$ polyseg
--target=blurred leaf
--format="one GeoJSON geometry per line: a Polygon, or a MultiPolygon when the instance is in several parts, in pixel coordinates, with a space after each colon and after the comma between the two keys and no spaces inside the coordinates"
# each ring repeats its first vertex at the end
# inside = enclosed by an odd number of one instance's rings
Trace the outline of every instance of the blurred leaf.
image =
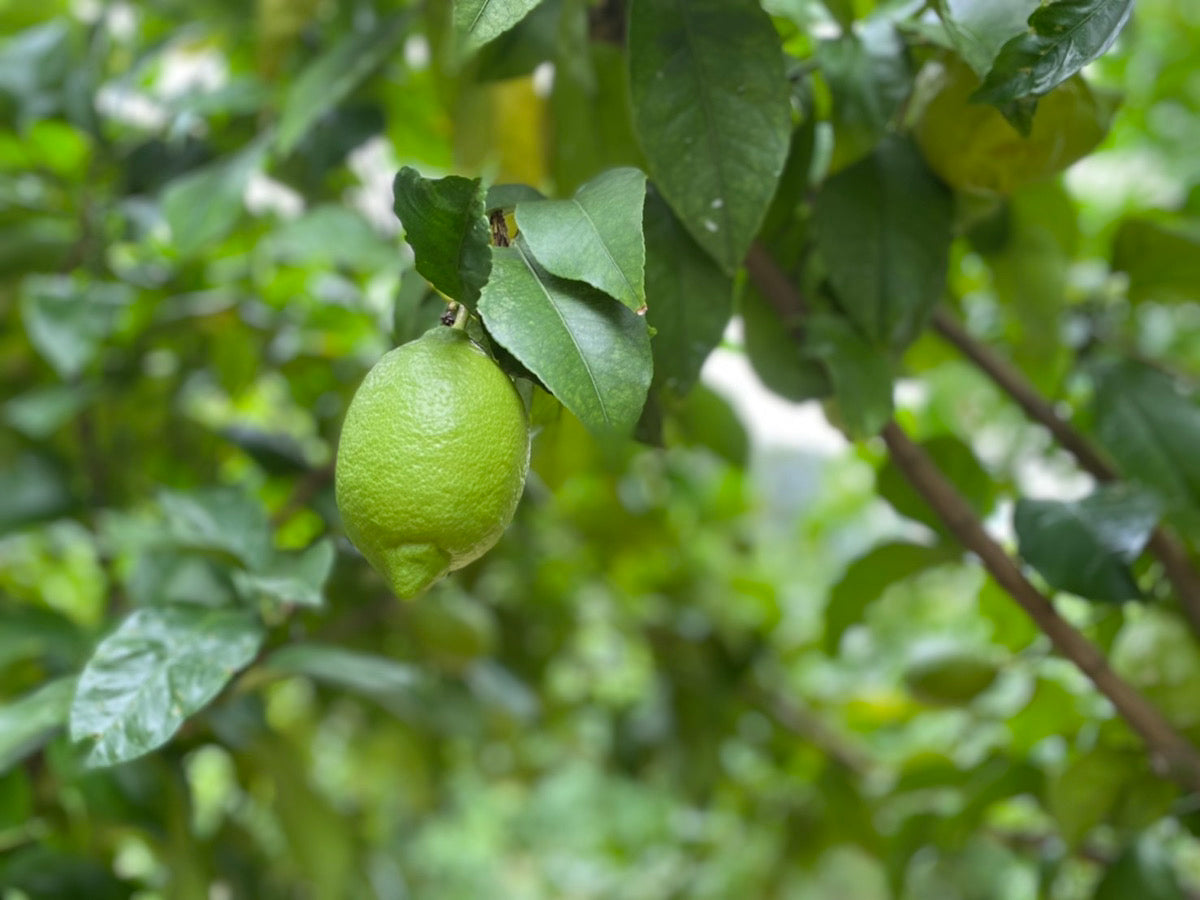
{"type": "Polygon", "coordinates": [[[1067,591],[1088,599],[1109,602],[1138,599],[1141,593],[1128,567],[1142,552],[1160,517],[1161,505],[1155,497],[1122,484],[1100,486],[1086,498],[1074,502],[1020,499],[1015,507],[1014,522],[1021,557],[1041,574],[1053,589],[1067,591]]]}
{"type": "Polygon", "coordinates": [[[87,387],[79,385],[50,385],[35,388],[19,395],[5,403],[2,408],[4,421],[31,440],[40,441],[46,440],[77,415],[92,399],[95,393],[87,387]]]}
{"type": "Polygon", "coordinates": [[[955,50],[981,78],[987,73],[1002,45],[1011,38],[1025,31],[1027,18],[1039,5],[1039,0],[1011,0],[1007,2],[992,0],[936,0],[935,6],[946,28],[955,50]]]}
{"type": "Polygon", "coordinates": [[[291,153],[314,125],[349,96],[364,80],[383,64],[400,43],[409,25],[411,13],[401,12],[374,23],[370,28],[345,34],[318,58],[307,66],[291,84],[284,102],[275,144],[279,152],[284,155],[291,153]]]}
{"type": "Polygon", "coordinates": [[[952,211],[951,194],[930,172],[911,144],[892,138],[883,142],[870,156],[830,178],[818,194],[814,214],[815,237],[839,300],[853,320],[873,344],[896,348],[905,346],[917,336],[944,289],[951,236],[952,211]]]}
{"type": "Polygon", "coordinates": [[[85,285],[67,276],[38,275],[26,278],[21,286],[21,310],[25,328],[31,342],[63,379],[74,379],[97,356],[103,343],[117,327],[120,316],[133,301],[135,292],[126,284],[112,282],[92,282],[85,285]]]}
{"type": "Polygon", "coordinates": [[[493,250],[493,271],[480,299],[480,312],[490,334],[541,380],[560,401],[592,430],[630,432],[638,419],[650,384],[652,364],[645,319],[584,284],[559,279],[543,271],[519,237],[513,247],[493,250]]]}
{"type": "Polygon", "coordinates": [[[11,609],[0,606],[0,670],[17,663],[29,660],[40,660],[49,668],[57,670],[78,667],[90,649],[90,640],[86,632],[64,614],[56,610],[34,606],[17,606],[11,609]]]}
{"type": "Polygon", "coordinates": [[[707,448],[733,466],[745,467],[748,461],[750,446],[746,430],[734,409],[726,399],[703,384],[697,384],[669,414],[666,431],[668,445],[698,446],[707,448]]]}
{"type": "Polygon", "coordinates": [[[929,546],[902,542],[894,542],[878,545],[851,563],[831,590],[825,611],[824,648],[827,654],[837,654],[843,636],[850,627],[861,622],[868,607],[878,599],[887,588],[921,572],[950,562],[958,557],[954,548],[946,545],[929,546]]]}
{"type": "Polygon", "coordinates": [[[916,643],[909,653],[902,676],[906,686],[919,701],[933,705],[957,706],[967,704],[993,684],[999,672],[996,662],[976,647],[953,639],[930,638],[916,643]]]}
{"type": "Polygon", "coordinates": [[[530,722],[541,713],[541,704],[536,693],[509,670],[493,660],[481,659],[472,664],[466,673],[466,681],[473,694],[485,705],[499,710],[516,721],[530,722]]]}
{"type": "Polygon", "coordinates": [[[491,235],[484,206],[485,193],[480,180],[451,176],[437,180],[425,179],[412,167],[403,167],[394,180],[394,209],[405,230],[405,235],[415,254],[417,271],[440,291],[474,311],[482,288],[487,281],[492,268],[491,235]]]}
{"type": "Polygon", "coordinates": [[[407,695],[422,688],[427,683],[427,677],[417,666],[361,651],[312,643],[296,643],[278,649],[264,661],[263,667],[266,671],[282,675],[302,675],[375,698],[407,695]]]}
{"type": "Polygon", "coordinates": [[[1115,806],[1126,781],[1133,775],[1127,760],[1123,755],[1104,748],[1098,748],[1075,758],[1057,778],[1050,781],[1047,799],[1049,810],[1058,823],[1061,835],[1070,847],[1078,846],[1096,826],[1104,822],[1115,806]]]}
{"type": "Polygon", "coordinates": [[[827,313],[806,316],[804,323],[804,349],[826,365],[841,421],[851,439],[860,440],[876,435],[892,417],[892,368],[889,358],[870,346],[845,318],[827,313]]]}
{"type": "Polygon", "coordinates": [[[400,248],[380,235],[361,214],[342,206],[322,205],[309,210],[301,217],[284,223],[273,231],[264,243],[264,248],[276,259],[306,265],[344,266],[367,272],[374,272],[401,267],[405,261],[400,248]]]}
{"type": "Polygon", "coordinates": [[[1185,900],[1186,896],[1176,874],[1172,859],[1161,841],[1151,836],[1143,836],[1126,848],[1114,862],[1108,867],[1093,894],[1093,900],[1128,900],[1135,897],[1139,900],[1185,900]]]}
{"type": "Polygon", "coordinates": [[[485,208],[489,210],[501,209],[507,211],[513,211],[519,202],[534,201],[544,199],[544,195],[533,187],[525,184],[515,183],[517,184],[499,184],[493,185],[487,190],[485,208]]]}
{"type": "Polygon", "coordinates": [[[1128,217],[1121,222],[1117,230],[1113,247],[1113,269],[1127,273],[1129,280],[1129,298],[1136,303],[1148,301],[1186,303],[1200,300],[1200,230],[1187,224],[1164,223],[1141,217],[1128,217]]]}
{"type": "Polygon", "coordinates": [[[22,759],[40,748],[66,724],[75,685],[74,675],[52,681],[18,699],[0,707],[0,773],[6,772],[22,759]]]}
{"type": "Polygon", "coordinates": [[[31,523],[52,518],[68,510],[72,503],[72,496],[68,488],[64,473],[47,457],[33,452],[26,452],[19,455],[14,462],[0,468],[0,534],[31,523]]]}
{"type": "Polygon", "coordinates": [[[1063,738],[1070,740],[1088,720],[1081,708],[1080,698],[1057,681],[1042,675],[1034,681],[1031,698],[1005,723],[1011,735],[1013,751],[1017,753],[1027,753],[1040,742],[1049,738],[1063,738]]]}
{"type": "Polygon", "coordinates": [[[212,700],[232,677],[253,660],[263,639],[263,630],[250,614],[231,610],[207,610],[196,607],[181,606],[138,609],[113,633],[102,641],[81,673],[70,714],[70,735],[73,740],[95,739],[87,763],[94,767],[111,765],[139,757],[167,742],[185,720],[212,700]]]}
{"type": "Polygon", "coordinates": [[[308,456],[300,442],[288,434],[269,431],[248,425],[234,424],[220,429],[221,436],[243,450],[270,474],[294,474],[311,471],[311,467],[308,456]]]}
{"type": "Polygon", "coordinates": [[[1143,364],[1125,361],[1095,371],[1096,388],[1093,402],[1096,432],[1102,444],[1113,455],[1126,477],[1155,489],[1170,506],[1190,506],[1193,511],[1200,510],[1200,455],[1195,451],[1200,445],[1200,403],[1181,392],[1171,376],[1143,364]]]}
{"type": "Polygon", "coordinates": [[[473,52],[515,26],[543,0],[454,0],[453,26],[461,50],[465,55],[473,52]]]}
{"type": "Polygon", "coordinates": [[[1128,20],[1133,8],[1133,0],[1055,0],[1034,10],[1028,20],[1029,30],[1010,39],[1000,50],[982,85],[972,98],[978,102],[988,102],[998,105],[1028,97],[1045,94],[1078,72],[1110,47],[1128,20]]]}
{"type": "Polygon", "coordinates": [[[162,490],[158,498],[167,522],[167,537],[178,547],[212,553],[251,569],[258,569],[268,561],[271,551],[271,535],[265,512],[259,503],[240,489],[211,487],[185,493],[162,490]]]}
{"type": "Polygon", "coordinates": [[[729,273],[735,272],[765,216],[787,156],[791,129],[790,104],[779,39],[770,20],[755,0],[693,0],[685,4],[665,4],[651,0],[635,0],[630,11],[628,41],[633,121],[654,182],[696,241],[729,273]]]}
{"type": "Polygon", "coordinates": [[[654,358],[654,380],[681,394],[687,393],[698,379],[701,367],[711,351],[719,342],[732,313],[733,283],[691,238],[657,192],[652,190],[646,196],[644,218],[646,251],[645,274],[646,296],[654,301],[647,311],[648,322],[657,332],[650,343],[654,358]]]}
{"type": "Polygon", "coordinates": [[[333,568],[335,549],[331,540],[325,538],[302,551],[294,553],[276,553],[274,559],[255,572],[234,571],[233,580],[240,593],[278,605],[319,606],[324,604],[323,588],[333,568]]]}
{"type": "Polygon", "coordinates": [[[642,228],[646,183],[645,174],[634,168],[618,168],[606,171],[580,187],[570,200],[538,200],[518,203],[515,215],[520,233],[539,264],[554,276],[585,282],[615,298],[636,313],[646,309],[645,268],[646,251],[642,228]]]}
{"type": "MultiPolygon", "coordinates": [[[[992,478],[979,462],[972,449],[960,439],[951,435],[941,435],[921,442],[920,446],[933,460],[942,473],[966,499],[981,518],[986,518],[993,508],[996,500],[996,486],[992,478]]],[[[878,493],[901,515],[919,522],[941,534],[947,533],[944,523],[914,488],[893,461],[889,458],[877,473],[876,486],[878,493]]]]}
{"type": "MultiPolygon", "coordinates": [[[[480,81],[504,80],[529,75],[542,63],[554,59],[562,20],[565,15],[563,0],[537,0],[537,6],[516,24],[485,45],[476,59],[475,76],[480,81]]],[[[562,74],[556,70],[556,79],[562,74]]]]}
{"type": "Polygon", "coordinates": [[[1200,694],[1200,644],[1185,622],[1167,611],[1151,607],[1138,610],[1138,615],[1128,617],[1113,643],[1110,653],[1111,664],[1118,674],[1142,692],[1176,728],[1187,729],[1200,725],[1200,705],[1195,700],[1200,694]]]}
{"type": "Polygon", "coordinates": [[[244,209],[243,197],[253,174],[262,165],[267,145],[261,138],[232,156],[220,159],[168,183],[161,194],[162,211],[171,229],[174,248],[181,256],[189,257],[224,238],[236,225],[244,209]]]}
{"type": "Polygon", "coordinates": [[[805,353],[801,316],[787,323],[752,283],[748,282],[743,286],[739,299],[745,353],[752,368],[765,387],[794,402],[827,396],[832,390],[830,377],[825,366],[805,353]]]}

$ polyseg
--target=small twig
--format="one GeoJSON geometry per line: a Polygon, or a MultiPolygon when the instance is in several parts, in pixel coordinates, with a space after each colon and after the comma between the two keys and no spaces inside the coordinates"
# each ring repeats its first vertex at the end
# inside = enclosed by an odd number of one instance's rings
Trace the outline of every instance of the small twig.
{"type": "MultiPolygon", "coordinates": [[[[1028,417],[1046,427],[1058,443],[1073,456],[1081,468],[1100,482],[1110,482],[1119,479],[1119,473],[1088,440],[1064,418],[1050,401],[1043,397],[1018,369],[990,348],[976,339],[946,309],[937,309],[933,317],[933,327],[1019,405],[1028,417]]],[[[1190,561],[1186,547],[1165,528],[1159,527],[1150,537],[1146,548],[1161,562],[1167,578],[1174,587],[1182,609],[1196,633],[1200,635],[1200,575],[1190,561]]]]}
{"type": "Polygon", "coordinates": [[[490,212],[489,217],[489,222],[492,234],[492,240],[495,247],[506,247],[510,246],[510,238],[504,212],[500,209],[495,209],[490,212]]]}

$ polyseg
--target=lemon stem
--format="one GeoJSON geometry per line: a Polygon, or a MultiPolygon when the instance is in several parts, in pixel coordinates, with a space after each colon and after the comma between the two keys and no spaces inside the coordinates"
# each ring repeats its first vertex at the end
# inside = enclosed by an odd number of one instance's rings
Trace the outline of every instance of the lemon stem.
{"type": "Polygon", "coordinates": [[[465,329],[468,317],[468,310],[464,305],[458,303],[454,313],[454,319],[452,327],[459,330],[465,329]]]}

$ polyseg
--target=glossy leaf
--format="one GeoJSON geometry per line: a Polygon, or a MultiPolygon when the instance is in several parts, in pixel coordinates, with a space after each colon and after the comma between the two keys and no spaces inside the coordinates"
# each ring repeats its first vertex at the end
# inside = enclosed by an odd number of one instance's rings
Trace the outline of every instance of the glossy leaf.
{"type": "Polygon", "coordinates": [[[1001,47],[1010,39],[1025,31],[1028,17],[1039,5],[1039,0],[1007,0],[1000,2],[993,0],[936,0],[935,5],[956,51],[980,77],[986,75],[1001,47]]]}
{"type": "Polygon", "coordinates": [[[534,9],[542,0],[454,0],[453,23],[459,45],[464,53],[473,52],[513,27],[534,9]]]}
{"type": "Polygon", "coordinates": [[[549,390],[591,430],[630,432],[640,414],[653,373],[646,320],[587,285],[557,278],[540,267],[520,238],[512,247],[493,250],[493,274],[485,287],[478,307],[490,334],[543,382],[549,390]]]}
{"type": "Polygon", "coordinates": [[[635,0],[630,11],[628,47],[634,127],[646,156],[651,177],[697,242],[730,274],[739,266],[767,211],[788,152],[791,127],[790,107],[779,37],[756,0],[635,0]]]}
{"type": "Polygon", "coordinates": [[[868,344],[845,318],[827,314],[817,314],[806,317],[804,324],[804,348],[814,358],[823,362],[828,373],[840,418],[848,435],[856,441],[876,435],[892,417],[893,375],[890,360],[868,344]]]}
{"type": "Polygon", "coordinates": [[[694,241],[658,193],[652,190],[647,194],[644,212],[644,226],[646,249],[646,295],[649,301],[647,320],[657,333],[651,342],[655,382],[679,393],[687,393],[698,379],[701,367],[711,351],[719,342],[732,313],[733,282],[694,241]]]}
{"type": "Polygon", "coordinates": [[[1200,229],[1181,223],[1158,222],[1144,217],[1130,217],[1122,221],[1115,236],[1113,248],[1113,268],[1126,273],[1129,279],[1129,298],[1134,302],[1194,302],[1200,300],[1200,229]]]}
{"type": "Polygon", "coordinates": [[[66,724],[72,696],[75,689],[74,676],[53,680],[23,696],[0,707],[0,773],[6,772],[27,755],[39,749],[66,724]]]}
{"type": "Polygon", "coordinates": [[[1036,9],[1028,19],[1029,30],[1011,39],[1002,47],[974,99],[999,105],[1045,94],[1075,74],[1110,47],[1128,20],[1133,8],[1133,0],[1055,0],[1036,9]]]}
{"type": "Polygon", "coordinates": [[[615,298],[636,313],[646,309],[645,270],[645,247],[642,224],[646,185],[644,174],[636,169],[620,168],[605,172],[580,187],[569,200],[543,200],[518,203],[515,214],[517,225],[527,245],[540,265],[555,276],[585,282],[615,298]]]}
{"type": "Polygon", "coordinates": [[[291,84],[285,98],[276,140],[276,148],[285,155],[293,151],[314,125],[342,102],[397,49],[406,32],[410,18],[410,13],[397,13],[360,31],[346,33],[323,54],[307,66],[291,84]]]}
{"type": "Polygon", "coordinates": [[[1014,525],[1022,558],[1037,570],[1053,589],[1067,591],[1092,600],[1114,602],[1138,598],[1141,593],[1128,567],[1140,555],[1159,519],[1162,505],[1152,495],[1120,485],[1102,487],[1078,502],[1020,499],[1014,511],[1014,525]]]}
{"type": "Polygon", "coordinates": [[[829,277],[847,314],[875,345],[898,348],[905,346],[919,334],[931,309],[939,301],[945,282],[951,236],[952,205],[950,192],[928,170],[913,146],[897,139],[889,139],[868,157],[831,178],[819,192],[814,212],[815,240],[829,271],[829,277]]]}
{"type": "Polygon", "coordinates": [[[163,191],[161,198],[163,213],[170,227],[175,249],[183,257],[191,256],[222,239],[234,228],[244,210],[243,196],[253,174],[262,164],[265,155],[266,143],[260,139],[229,158],[220,159],[170,182],[163,191]]]}
{"type": "Polygon", "coordinates": [[[96,358],[106,340],[117,328],[121,316],[134,300],[135,293],[128,285],[120,283],[94,282],[85,286],[66,276],[37,275],[26,278],[21,287],[21,310],[23,322],[30,341],[63,379],[74,379],[96,358]]]}
{"type": "Polygon", "coordinates": [[[416,269],[438,290],[474,310],[481,290],[491,271],[491,237],[484,204],[485,193],[480,180],[454,176],[433,180],[424,178],[413,168],[404,166],[396,176],[394,183],[394,209],[405,230],[405,235],[414,252],[416,269]]]}
{"type": "Polygon", "coordinates": [[[1200,445],[1200,403],[1181,392],[1178,385],[1166,374],[1143,364],[1123,361],[1098,372],[1094,404],[1095,428],[1102,444],[1112,454],[1127,477],[1154,489],[1173,507],[1200,509],[1200,455],[1195,451],[1200,445]]]}
{"type": "Polygon", "coordinates": [[[863,620],[866,611],[889,587],[921,572],[952,561],[956,555],[952,548],[943,545],[931,546],[902,542],[894,542],[878,545],[851,563],[831,590],[825,611],[824,646],[827,653],[836,654],[846,631],[863,620]]]}
{"type": "Polygon", "coordinates": [[[231,610],[206,610],[189,606],[138,609],[99,644],[80,676],[70,714],[70,735],[73,740],[93,740],[87,763],[92,766],[106,766],[136,758],[166,743],[185,720],[212,700],[231,678],[254,659],[265,634],[250,614],[231,610]]]}

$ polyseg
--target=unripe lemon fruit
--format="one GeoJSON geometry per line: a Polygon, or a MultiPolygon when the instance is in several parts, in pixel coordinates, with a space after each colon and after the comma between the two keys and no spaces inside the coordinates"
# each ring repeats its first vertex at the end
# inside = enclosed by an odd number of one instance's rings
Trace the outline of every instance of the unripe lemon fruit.
{"type": "Polygon", "coordinates": [[[521,495],[528,468],[530,446],[529,427],[524,405],[509,377],[461,329],[438,326],[417,339],[389,352],[370,370],[352,400],[343,425],[336,465],[336,499],[347,535],[400,598],[413,597],[449,571],[463,567],[490,550],[510,523],[521,495]]]}

